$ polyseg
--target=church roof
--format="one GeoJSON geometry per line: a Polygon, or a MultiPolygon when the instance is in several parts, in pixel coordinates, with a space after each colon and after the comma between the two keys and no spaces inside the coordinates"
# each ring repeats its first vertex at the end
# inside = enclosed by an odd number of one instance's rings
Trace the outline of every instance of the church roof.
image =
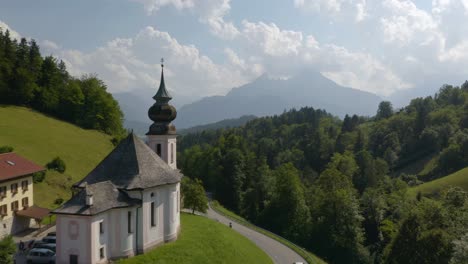
{"type": "Polygon", "coordinates": [[[128,137],[121,141],[119,145],[95,168],[82,180],[74,185],[76,187],[84,188],[86,184],[91,185],[100,182],[109,181],[118,188],[127,190],[138,189],[144,189],[162,185],[178,183],[182,177],[181,173],[173,169],[167,164],[151,149],[140,139],[132,133],[128,137]]]}
{"type": "Polygon", "coordinates": [[[62,206],[53,211],[54,214],[68,214],[91,215],[95,215],[113,208],[129,207],[134,205],[141,204],[140,200],[131,198],[124,192],[119,190],[109,181],[105,181],[89,185],[82,189],[62,206]],[[86,198],[87,194],[93,195],[93,205],[91,206],[86,205],[86,198]]]}

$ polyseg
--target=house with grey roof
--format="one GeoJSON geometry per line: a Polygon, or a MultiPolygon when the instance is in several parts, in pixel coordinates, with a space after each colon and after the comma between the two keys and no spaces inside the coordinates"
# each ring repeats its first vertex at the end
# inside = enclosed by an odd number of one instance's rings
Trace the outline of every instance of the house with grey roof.
{"type": "Polygon", "coordinates": [[[74,196],[60,207],[52,212],[56,217],[57,238],[56,255],[56,263],[85,264],[107,263],[111,260],[130,257],[143,253],[166,242],[177,239],[180,229],[180,181],[183,176],[176,168],[176,130],[172,122],[176,116],[176,109],[168,103],[172,98],[165,87],[164,74],[162,69],[160,86],[154,98],[156,102],[150,107],[148,114],[153,123],[148,130],[146,143],[131,133],[83,179],[74,185],[74,196]]]}

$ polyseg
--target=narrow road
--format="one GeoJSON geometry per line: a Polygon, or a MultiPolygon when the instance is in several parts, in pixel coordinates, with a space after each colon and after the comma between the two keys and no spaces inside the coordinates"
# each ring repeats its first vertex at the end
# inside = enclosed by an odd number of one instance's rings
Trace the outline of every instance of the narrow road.
{"type": "Polygon", "coordinates": [[[219,214],[210,208],[209,208],[207,212],[207,216],[224,224],[228,226],[231,221],[233,229],[251,240],[267,254],[270,256],[274,263],[279,264],[291,264],[295,262],[300,262],[307,263],[303,258],[294,251],[288,247],[271,238],[251,229],[237,223],[219,214]]]}

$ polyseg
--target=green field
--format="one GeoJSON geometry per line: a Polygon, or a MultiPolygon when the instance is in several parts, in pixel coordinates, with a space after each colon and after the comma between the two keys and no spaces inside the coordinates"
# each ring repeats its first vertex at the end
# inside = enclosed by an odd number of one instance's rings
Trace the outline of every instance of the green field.
{"type": "Polygon", "coordinates": [[[423,194],[430,195],[439,193],[443,190],[453,186],[463,187],[462,188],[468,191],[468,167],[465,168],[447,176],[419,185],[410,189],[410,194],[415,195],[419,192],[423,194]]]}
{"type": "Polygon", "coordinates": [[[172,263],[197,264],[201,263],[206,264],[230,263],[234,264],[241,263],[254,263],[258,264],[267,263],[272,263],[271,259],[251,241],[229,228],[206,217],[181,213],[181,224],[182,228],[180,236],[175,242],[171,242],[143,255],[120,261],[119,264],[152,263],[167,264],[172,263]]]}
{"type": "Polygon", "coordinates": [[[58,156],[64,160],[66,164],[66,171],[64,175],[56,172],[48,172],[45,181],[39,184],[34,184],[34,201],[37,205],[50,208],[58,207],[54,203],[55,199],[61,198],[67,201],[71,194],[70,189],[70,185],[81,179],[95,167],[113,148],[111,141],[111,137],[100,132],[92,130],[86,130],[65,122],[55,119],[34,111],[27,108],[10,106],[0,106],[0,146],[5,145],[13,146],[15,152],[43,166],[54,158],[58,156]]]}

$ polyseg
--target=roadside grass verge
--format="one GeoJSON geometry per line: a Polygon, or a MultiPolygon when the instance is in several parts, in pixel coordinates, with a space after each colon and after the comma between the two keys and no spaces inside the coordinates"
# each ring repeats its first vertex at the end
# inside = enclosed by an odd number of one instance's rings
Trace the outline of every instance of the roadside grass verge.
{"type": "Polygon", "coordinates": [[[216,201],[211,201],[210,204],[211,208],[217,212],[231,219],[236,222],[248,227],[281,243],[285,245],[293,250],[302,257],[310,264],[325,264],[326,262],[321,259],[305,249],[293,243],[288,240],[273,233],[267,230],[261,228],[251,223],[245,219],[238,215],[232,212],[225,208],[216,201]]]}

